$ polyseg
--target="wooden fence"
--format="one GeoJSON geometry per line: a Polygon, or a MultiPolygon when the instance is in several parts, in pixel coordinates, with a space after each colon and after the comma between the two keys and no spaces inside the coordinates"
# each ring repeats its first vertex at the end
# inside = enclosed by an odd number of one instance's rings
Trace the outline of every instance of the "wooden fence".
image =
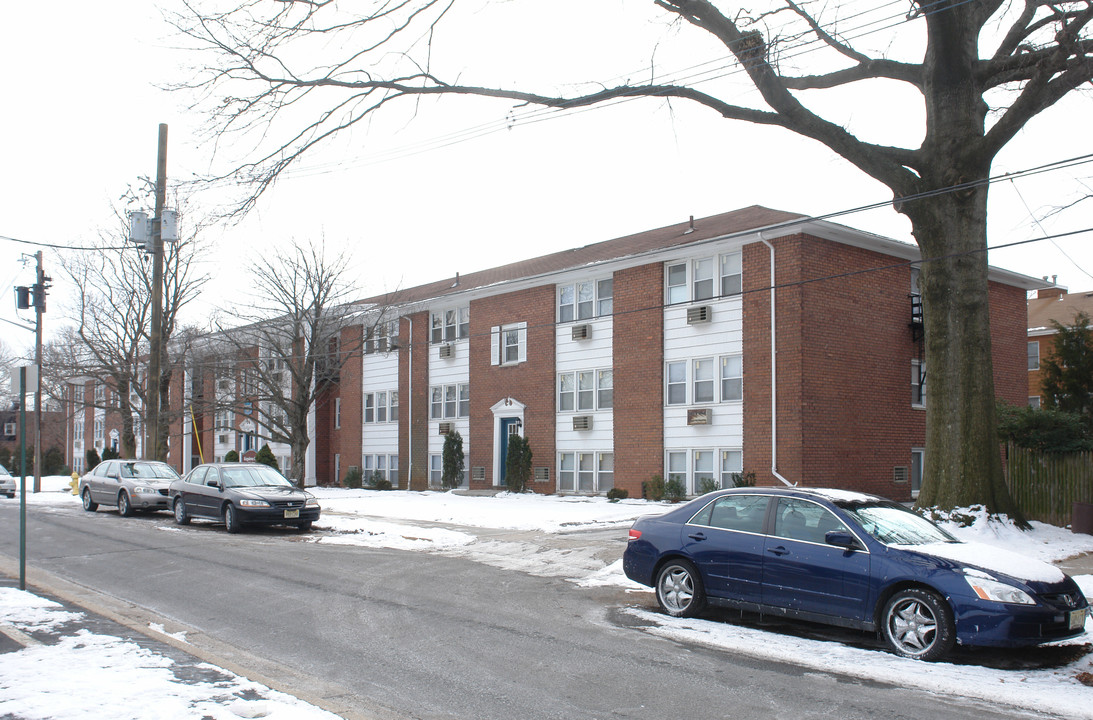
{"type": "Polygon", "coordinates": [[[1024,513],[1027,519],[1040,521],[1061,527],[1067,526],[1071,522],[1073,502],[1093,503],[1093,452],[1067,453],[1042,453],[1008,444],[1005,449],[1005,476],[1011,493],[1018,506],[1024,513]]]}

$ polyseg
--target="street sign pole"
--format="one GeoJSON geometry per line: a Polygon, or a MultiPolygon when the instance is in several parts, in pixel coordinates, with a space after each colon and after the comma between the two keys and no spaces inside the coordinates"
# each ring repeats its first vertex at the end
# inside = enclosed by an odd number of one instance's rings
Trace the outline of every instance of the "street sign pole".
{"type": "Polygon", "coordinates": [[[26,484],[26,411],[25,407],[26,387],[26,367],[24,366],[19,369],[20,376],[19,387],[20,420],[20,450],[21,458],[20,511],[20,590],[26,591],[26,484]]]}

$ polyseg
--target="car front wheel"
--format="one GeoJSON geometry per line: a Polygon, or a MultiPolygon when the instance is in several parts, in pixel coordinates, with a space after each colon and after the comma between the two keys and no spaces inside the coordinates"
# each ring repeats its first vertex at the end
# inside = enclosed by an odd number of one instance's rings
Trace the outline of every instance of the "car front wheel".
{"type": "Polygon", "coordinates": [[[97,510],[98,504],[92,501],[91,494],[89,488],[85,488],[82,494],[82,504],[85,511],[93,512],[97,510]]]}
{"type": "Polygon", "coordinates": [[[187,512],[185,505],[181,497],[177,497],[174,502],[173,510],[176,523],[180,525],[187,525],[190,521],[190,517],[187,512]]]}
{"type": "Polygon", "coordinates": [[[238,513],[235,509],[234,506],[229,503],[224,507],[224,520],[226,528],[229,533],[238,533],[242,528],[242,524],[239,518],[238,513]]]}
{"type": "Polygon", "coordinates": [[[901,656],[931,662],[941,659],[950,652],[955,643],[955,627],[951,611],[946,602],[934,593],[927,590],[915,588],[902,591],[893,596],[885,606],[883,613],[882,633],[890,651],[901,656]]]}
{"type": "Polygon", "coordinates": [[[119,494],[118,501],[118,511],[121,516],[125,517],[129,517],[133,515],[133,509],[128,495],[124,490],[119,494]]]}
{"type": "Polygon", "coordinates": [[[674,617],[692,617],[700,613],[705,606],[705,596],[701,579],[696,569],[690,562],[683,560],[674,560],[667,563],[658,573],[655,587],[657,600],[662,609],[668,614],[674,617]]]}

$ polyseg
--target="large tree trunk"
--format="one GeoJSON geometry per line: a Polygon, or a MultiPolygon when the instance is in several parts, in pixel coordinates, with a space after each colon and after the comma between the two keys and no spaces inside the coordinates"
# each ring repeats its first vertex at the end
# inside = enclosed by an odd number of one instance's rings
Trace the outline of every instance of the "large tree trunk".
{"type": "Polygon", "coordinates": [[[983,503],[990,513],[1005,513],[1022,525],[1026,523],[1005,485],[996,430],[995,397],[992,360],[986,243],[986,187],[924,199],[904,211],[911,217],[915,236],[924,256],[920,276],[925,328],[927,451],[918,506],[948,509],[983,503]]]}

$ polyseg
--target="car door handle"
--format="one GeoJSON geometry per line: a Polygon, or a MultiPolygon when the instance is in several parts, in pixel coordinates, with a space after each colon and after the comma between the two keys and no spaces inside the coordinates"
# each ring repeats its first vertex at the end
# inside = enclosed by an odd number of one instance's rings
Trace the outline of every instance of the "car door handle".
{"type": "Polygon", "coordinates": [[[689,538],[696,541],[702,541],[706,539],[705,533],[700,532],[696,532],[688,535],[689,538]]]}
{"type": "Polygon", "coordinates": [[[788,554],[789,550],[782,546],[772,548],[768,548],[767,551],[776,555],[781,556],[788,554]]]}

